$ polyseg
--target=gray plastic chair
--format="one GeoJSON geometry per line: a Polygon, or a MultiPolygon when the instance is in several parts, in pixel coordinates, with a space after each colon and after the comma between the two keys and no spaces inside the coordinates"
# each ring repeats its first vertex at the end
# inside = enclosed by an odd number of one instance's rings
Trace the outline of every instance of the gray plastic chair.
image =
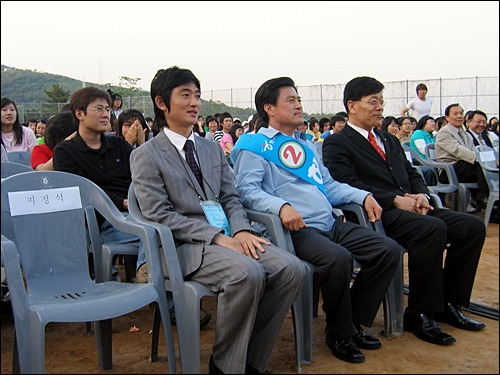
{"type": "MultiPolygon", "coordinates": [[[[467,212],[467,206],[469,199],[469,189],[478,189],[478,183],[467,183],[459,182],[455,171],[452,163],[442,163],[448,177],[448,181],[458,185],[458,193],[457,197],[456,210],[462,212],[467,212]]],[[[435,148],[435,144],[426,144],[425,153],[428,160],[436,161],[435,148]]]]}
{"type": "Polygon", "coordinates": [[[9,162],[13,162],[25,165],[29,167],[31,167],[31,152],[27,151],[10,151],[12,152],[7,152],[7,154],[9,162]]]}
{"type": "MultiPolygon", "coordinates": [[[[142,214],[136,198],[132,183],[129,188],[128,197],[130,215],[137,221],[149,224],[157,229],[162,244],[164,261],[163,265],[170,277],[165,279],[165,288],[173,293],[174,305],[179,343],[180,360],[183,373],[195,374],[200,373],[200,334],[199,326],[192,322],[199,322],[201,298],[218,295],[199,282],[184,279],[181,272],[177,253],[171,231],[167,226],[147,220],[142,214]]],[[[312,348],[312,342],[303,342],[307,339],[303,335],[303,331],[298,329],[298,322],[304,321],[302,309],[303,303],[296,301],[292,307],[296,352],[296,372],[302,372],[301,364],[310,362],[311,355],[302,351],[304,347],[312,348]]],[[[274,219],[266,217],[263,224],[272,225],[274,219]]],[[[153,339],[157,334],[159,326],[154,322],[153,339]]],[[[154,321],[157,322],[156,311],[154,321]]],[[[311,325],[308,330],[313,330],[311,325]]],[[[156,357],[152,353],[152,358],[156,357]]],[[[278,218],[280,227],[281,223],[278,218]]]]}
{"type": "Polygon", "coordinates": [[[427,186],[430,191],[435,194],[449,194],[453,209],[457,208],[458,191],[459,185],[458,180],[451,164],[445,163],[441,163],[431,159],[425,159],[415,150],[408,145],[403,144],[403,149],[410,163],[415,167],[415,162],[423,166],[428,166],[432,168],[435,174],[437,182],[437,185],[427,186]],[[439,169],[443,169],[448,177],[448,183],[443,183],[439,182],[439,169]]]}
{"type": "MultiPolygon", "coordinates": [[[[295,315],[294,325],[296,333],[300,340],[296,340],[296,350],[299,363],[310,363],[312,359],[312,321],[317,315],[320,288],[315,275],[316,271],[315,266],[303,260],[307,270],[306,279],[302,290],[293,306],[295,315]]],[[[386,337],[403,335],[404,296],[403,257],[405,250],[402,248],[400,265],[389,287],[383,302],[384,316],[384,333],[386,337]]],[[[283,227],[281,221],[277,215],[255,211],[247,209],[247,215],[250,220],[265,224],[273,241],[278,246],[295,254],[289,231],[283,227]]],[[[382,225],[375,227],[369,222],[363,206],[355,204],[347,204],[334,208],[334,213],[338,216],[344,215],[344,210],[355,214],[360,225],[380,231],[384,234],[382,225]]],[[[354,269],[361,266],[355,262],[354,269]]]]}
{"type": "Polygon", "coordinates": [[[73,174],[53,171],[33,171],[12,176],[1,180],[1,198],[2,258],[8,280],[15,323],[14,369],[18,358],[19,369],[23,373],[45,373],[45,325],[50,322],[95,322],[98,362],[101,369],[112,369],[112,318],[124,315],[149,305],[160,310],[166,342],[169,373],[175,373],[176,367],[174,345],[166,295],[164,289],[159,248],[154,229],[145,225],[125,220],[123,216],[103,190],[89,180],[73,174]],[[101,242],[95,211],[99,213],[118,229],[139,236],[143,242],[149,267],[149,282],[144,284],[134,284],[103,281],[101,242]],[[95,281],[91,280],[89,273],[87,236],[89,236],[93,249],[93,258],[95,269],[95,281]]]}
{"type": "MultiPolygon", "coordinates": [[[[201,302],[202,298],[218,295],[200,283],[183,279],[174,240],[170,230],[167,226],[146,219],[141,211],[136,198],[132,183],[129,187],[128,196],[128,207],[130,215],[133,219],[141,223],[146,223],[154,227],[159,235],[162,248],[163,265],[165,277],[162,273],[162,281],[164,281],[163,292],[166,296],[165,290],[171,291],[173,296],[179,347],[179,353],[182,373],[191,374],[200,374],[200,329],[199,325],[201,302]]],[[[157,355],[159,328],[159,317],[156,310],[153,321],[153,340],[151,358],[153,362],[157,359],[157,355]]]]}
{"type": "Polygon", "coordinates": [[[2,179],[13,175],[16,174],[20,173],[34,171],[31,167],[21,164],[14,162],[2,162],[1,165],[1,177],[2,179]]]}
{"type": "Polygon", "coordinates": [[[479,145],[475,147],[476,157],[481,167],[487,183],[488,184],[489,192],[486,208],[485,209],[483,220],[487,231],[492,209],[495,202],[499,200],[499,170],[497,163],[499,159],[498,152],[493,148],[483,145],[479,145]]]}

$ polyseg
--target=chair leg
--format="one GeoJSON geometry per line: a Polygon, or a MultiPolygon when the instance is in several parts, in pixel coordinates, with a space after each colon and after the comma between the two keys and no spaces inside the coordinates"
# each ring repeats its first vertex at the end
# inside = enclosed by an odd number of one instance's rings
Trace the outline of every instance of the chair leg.
{"type": "Polygon", "coordinates": [[[313,318],[317,318],[318,316],[319,295],[320,294],[319,275],[316,273],[314,273],[313,278],[313,306],[312,304],[313,310],[313,318]]]}
{"type": "Polygon", "coordinates": [[[21,372],[20,368],[18,351],[17,346],[17,340],[15,332],[15,329],[14,331],[14,336],[13,353],[13,357],[12,370],[13,374],[20,374],[21,372]]]}
{"type": "Polygon", "coordinates": [[[383,301],[384,315],[384,333],[386,337],[396,335],[398,336],[403,334],[404,299],[404,264],[403,262],[404,252],[402,251],[399,265],[389,286],[383,301]]]}
{"type": "Polygon", "coordinates": [[[126,282],[130,283],[135,276],[136,268],[137,256],[133,255],[123,255],[125,267],[126,281],[126,282]]]}
{"type": "Polygon", "coordinates": [[[486,230],[488,229],[488,226],[491,214],[495,200],[493,196],[492,198],[491,194],[488,198],[487,204],[484,213],[484,217],[483,219],[486,230]]]}
{"type": "Polygon", "coordinates": [[[151,362],[156,362],[158,359],[158,350],[159,334],[161,318],[159,309],[154,309],[153,320],[152,338],[151,351],[151,359],[150,357],[151,362]]]}
{"type": "Polygon", "coordinates": [[[112,319],[107,319],[100,321],[96,321],[95,324],[96,343],[99,366],[101,369],[106,370],[112,369],[112,319]]]}

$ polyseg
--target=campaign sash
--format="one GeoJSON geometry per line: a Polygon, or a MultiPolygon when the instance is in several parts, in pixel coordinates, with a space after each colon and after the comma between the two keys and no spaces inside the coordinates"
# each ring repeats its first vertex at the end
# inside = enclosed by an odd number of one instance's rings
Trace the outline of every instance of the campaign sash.
{"type": "Polygon", "coordinates": [[[326,191],[320,171],[318,162],[312,150],[294,138],[280,133],[273,138],[269,138],[262,134],[258,133],[256,134],[243,134],[235,144],[234,149],[238,148],[252,152],[261,156],[267,160],[286,170],[318,188],[322,193],[326,195],[326,191]]]}

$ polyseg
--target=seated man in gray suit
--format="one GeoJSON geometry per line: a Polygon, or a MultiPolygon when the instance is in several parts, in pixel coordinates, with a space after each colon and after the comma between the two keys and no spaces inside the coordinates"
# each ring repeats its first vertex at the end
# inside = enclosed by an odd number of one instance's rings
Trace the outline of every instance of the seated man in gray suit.
{"type": "Polygon", "coordinates": [[[234,173],[227,162],[221,147],[215,142],[194,136],[191,126],[196,123],[201,107],[200,82],[190,70],[172,67],[159,70],[151,82],[151,95],[154,105],[155,119],[162,128],[158,135],[132,152],[131,159],[132,178],[138,202],[145,217],[169,227],[175,239],[183,274],[186,278],[202,283],[218,294],[216,334],[212,355],[209,364],[209,373],[264,373],[275,342],[289,309],[303,284],[305,269],[301,261],[291,254],[274,246],[254,233],[235,189],[234,173]],[[207,212],[217,210],[217,218],[207,212]]]}

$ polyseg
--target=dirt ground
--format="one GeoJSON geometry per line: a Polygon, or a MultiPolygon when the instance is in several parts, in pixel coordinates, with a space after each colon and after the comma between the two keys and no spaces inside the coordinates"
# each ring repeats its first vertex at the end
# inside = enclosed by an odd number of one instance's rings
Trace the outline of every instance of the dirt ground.
{"type": "MultiPolygon", "coordinates": [[[[499,321],[473,315],[487,324],[482,332],[472,332],[456,329],[443,323],[442,327],[456,338],[457,342],[451,346],[443,347],[423,342],[410,333],[388,339],[382,335],[383,317],[381,308],[374,325],[365,330],[379,337],[383,345],[381,349],[373,351],[363,350],[367,360],[361,364],[350,364],[334,358],[324,341],[324,315],[321,310],[314,323],[313,362],[302,366],[304,374],[379,373],[408,373],[433,374],[456,373],[499,374],[499,321]]],[[[144,373],[159,374],[167,372],[165,345],[160,335],[160,360],[152,364],[149,359],[152,312],[149,307],[113,320],[113,370],[104,371],[99,369],[97,359],[94,335],[86,336],[84,323],[74,324],[50,323],[46,330],[46,373],[108,373],[112,374],[133,373],[144,373]],[[140,332],[128,332],[132,326],[138,327],[140,332]]],[[[499,309],[499,224],[490,224],[486,241],[482,254],[473,291],[472,302],[499,309]]],[[[292,320],[290,313],[280,334],[268,366],[271,373],[295,374],[295,359],[292,320]]],[[[201,332],[201,373],[208,373],[208,363],[213,345],[216,310],[215,299],[204,300],[203,306],[212,313],[213,319],[201,332]]],[[[1,316],[1,373],[12,373],[13,321],[11,316],[1,316]]],[[[177,370],[180,374],[180,365],[177,357],[177,370]]]]}

